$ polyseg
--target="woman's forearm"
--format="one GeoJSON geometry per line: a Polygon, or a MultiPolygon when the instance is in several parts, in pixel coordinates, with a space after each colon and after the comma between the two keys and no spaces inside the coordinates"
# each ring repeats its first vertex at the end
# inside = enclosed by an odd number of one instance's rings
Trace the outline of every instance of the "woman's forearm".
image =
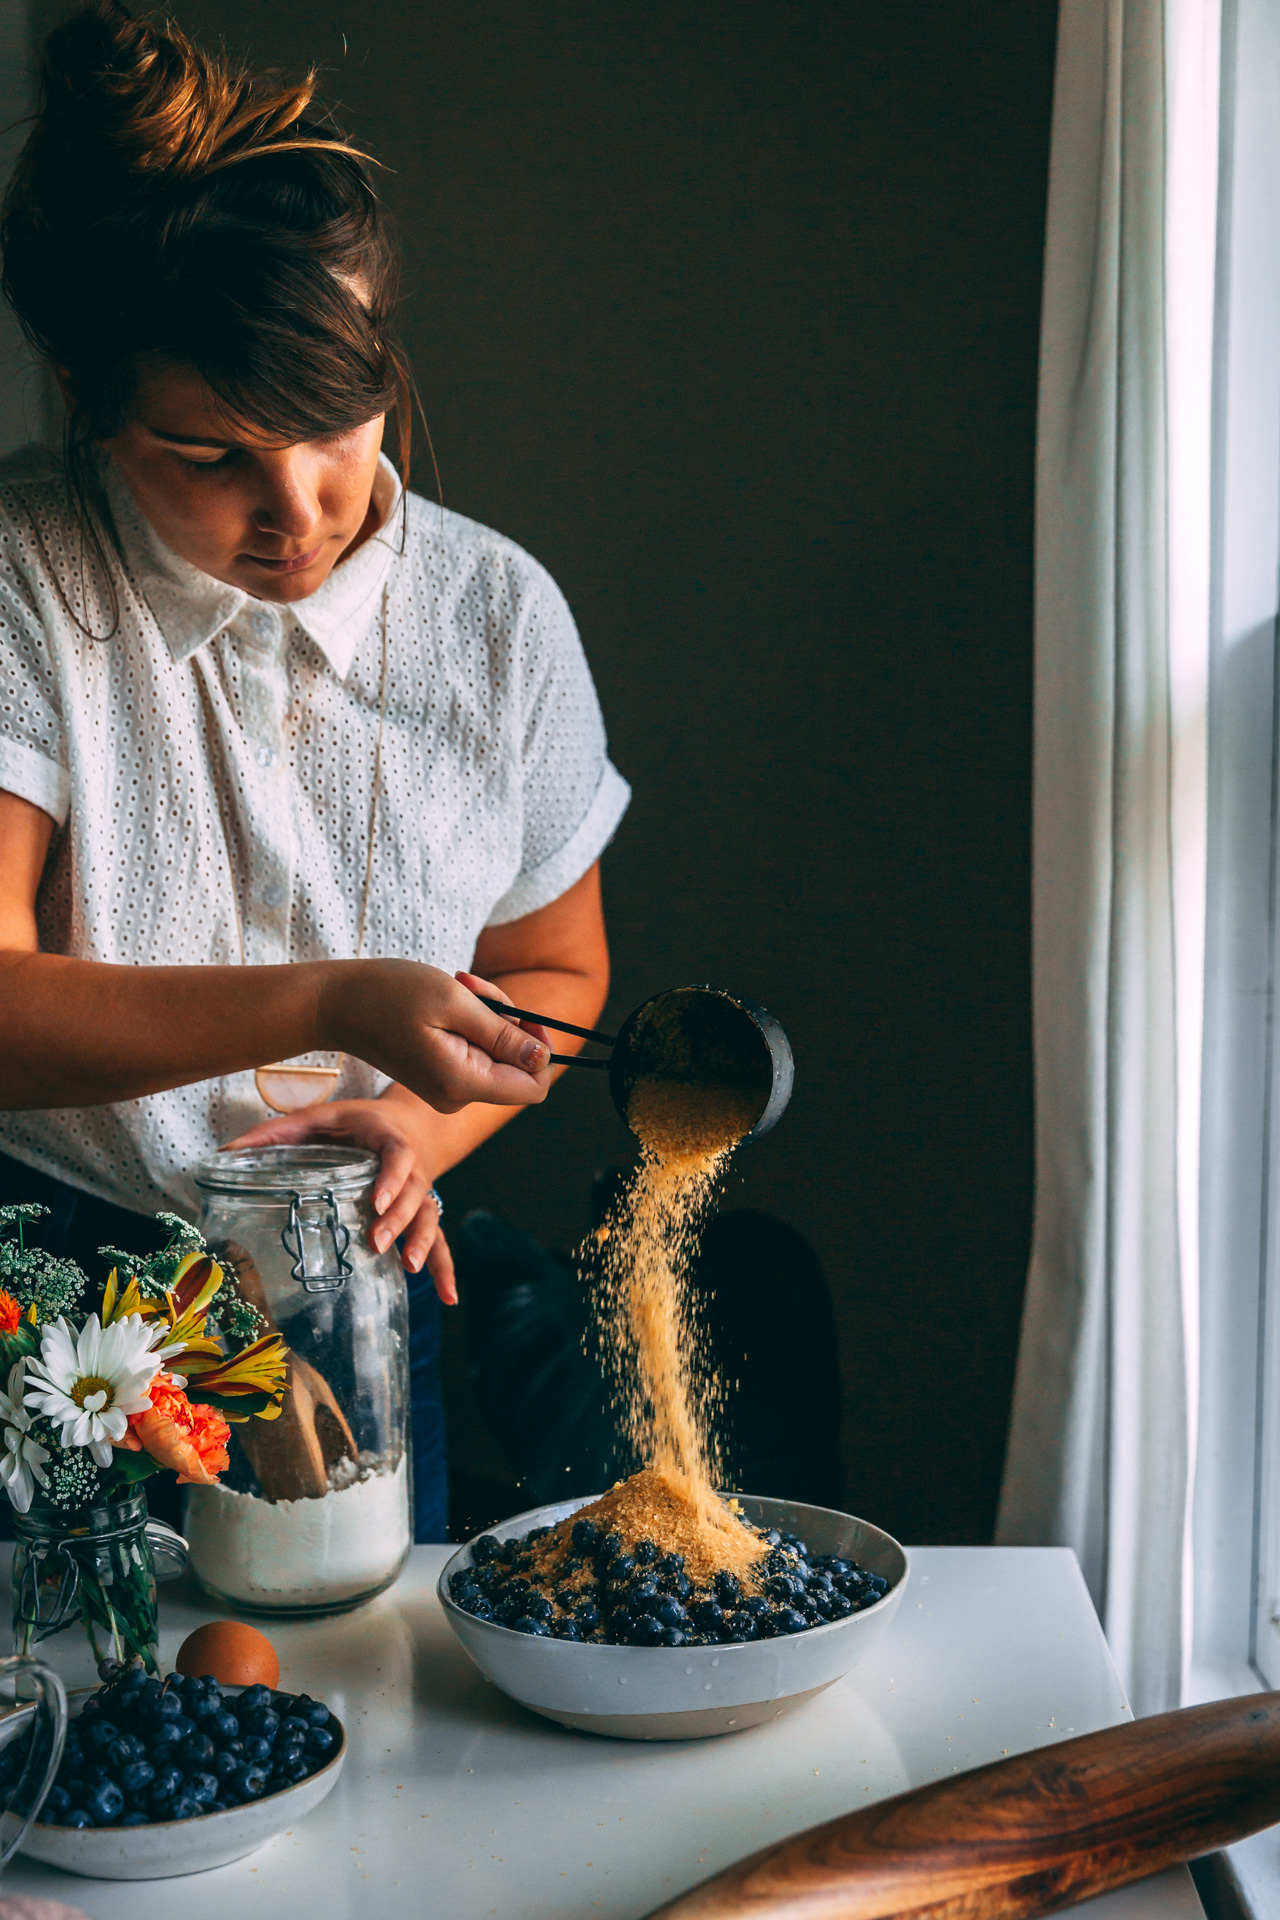
{"type": "Polygon", "coordinates": [[[254,967],[136,967],[75,960],[49,953],[0,952],[0,1108],[11,1109],[96,1105],[126,1100],[230,1073],[329,1044],[319,1031],[325,963],[254,967]]]}

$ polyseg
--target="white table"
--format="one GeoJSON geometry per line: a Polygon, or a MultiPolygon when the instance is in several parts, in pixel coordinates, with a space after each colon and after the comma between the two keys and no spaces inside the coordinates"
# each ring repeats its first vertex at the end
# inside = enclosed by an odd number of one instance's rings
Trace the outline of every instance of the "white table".
{"type": "MultiPolygon", "coordinates": [[[[566,1731],[517,1707],[484,1683],[452,1637],[433,1592],[447,1547],[418,1547],[398,1587],[362,1611],[322,1621],[272,1626],[285,1686],[324,1697],[346,1722],[352,1747],[339,1788],[304,1822],[245,1861],[179,1882],[83,1881],[19,1859],[4,1880],[4,1894],[43,1893],[78,1906],[93,1920],[278,1920],[288,1914],[340,1920],[635,1920],[675,1892],[776,1838],[938,1776],[1125,1719],[1129,1712],[1074,1557],[1064,1549],[915,1548],[911,1582],[890,1633],[855,1673],[788,1717],[732,1737],[664,1745],[617,1742],[566,1731]]],[[[1204,1920],[1188,1874],[1182,1868],[1078,1909],[1093,1920],[1204,1920]]],[[[162,1588],[162,1651],[170,1660],[189,1629],[214,1611],[193,1589],[162,1588]]]]}

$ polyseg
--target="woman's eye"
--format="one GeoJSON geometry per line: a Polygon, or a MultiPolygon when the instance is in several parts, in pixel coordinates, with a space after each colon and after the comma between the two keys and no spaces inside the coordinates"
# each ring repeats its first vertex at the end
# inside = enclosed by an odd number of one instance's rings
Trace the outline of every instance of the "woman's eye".
{"type": "Polygon", "coordinates": [[[215,457],[191,458],[180,454],[177,456],[182,465],[191,470],[202,472],[215,471],[225,467],[233,459],[233,451],[229,449],[215,457]]]}

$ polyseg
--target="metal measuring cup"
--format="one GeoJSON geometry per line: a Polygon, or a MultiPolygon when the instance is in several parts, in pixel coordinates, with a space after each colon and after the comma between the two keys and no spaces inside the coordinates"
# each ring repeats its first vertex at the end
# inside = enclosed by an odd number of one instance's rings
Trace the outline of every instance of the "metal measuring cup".
{"type": "Polygon", "coordinates": [[[511,1006],[493,997],[477,996],[493,1011],[608,1047],[608,1057],[551,1054],[551,1063],[607,1070],[614,1105],[629,1127],[629,1101],[636,1081],[643,1077],[727,1086],[758,1101],[758,1116],[744,1139],[758,1139],[776,1123],[790,1099],[795,1075],[792,1050],[778,1019],[756,1003],[706,984],[672,988],[649,998],[627,1016],[615,1037],[511,1006]]]}

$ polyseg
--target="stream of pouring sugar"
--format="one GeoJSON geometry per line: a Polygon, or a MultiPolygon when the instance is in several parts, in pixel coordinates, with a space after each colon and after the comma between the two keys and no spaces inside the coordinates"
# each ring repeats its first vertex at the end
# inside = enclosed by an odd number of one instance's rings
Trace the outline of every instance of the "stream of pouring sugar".
{"type": "Polygon", "coordinates": [[[642,1146],[642,1157],[610,1221],[604,1246],[603,1335],[617,1344],[627,1432],[643,1464],[653,1468],[696,1509],[700,1525],[728,1538],[742,1535],[714,1491],[720,1462],[713,1421],[723,1387],[710,1369],[701,1365],[687,1291],[688,1266],[730,1154],[758,1117],[758,1100],[728,1089],[641,1078],[632,1091],[627,1117],[642,1146]]]}

